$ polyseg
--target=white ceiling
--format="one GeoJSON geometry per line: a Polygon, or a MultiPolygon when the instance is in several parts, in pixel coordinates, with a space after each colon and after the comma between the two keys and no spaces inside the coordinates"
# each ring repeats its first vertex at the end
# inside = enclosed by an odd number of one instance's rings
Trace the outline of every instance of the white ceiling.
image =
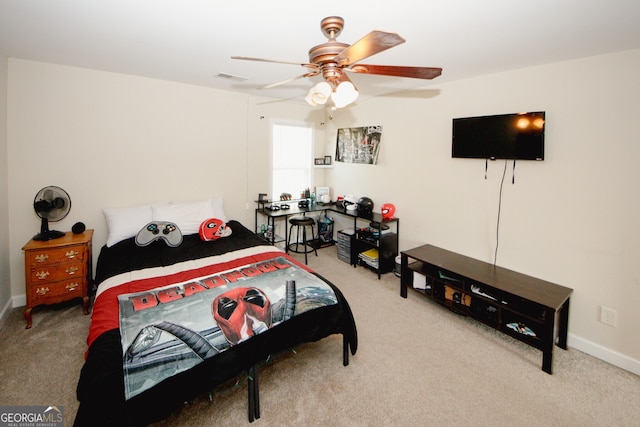
{"type": "Polygon", "coordinates": [[[293,0],[251,1],[187,0],[0,0],[0,52],[5,56],[156,78],[283,99],[301,100],[314,82],[309,79],[302,79],[271,89],[256,88],[302,74],[308,69],[294,65],[231,60],[232,54],[303,63],[308,62],[308,49],[326,41],[320,29],[320,20],[326,16],[337,15],[345,19],[345,27],[337,41],[352,44],[372,30],[396,32],[406,39],[405,43],[361,61],[368,64],[443,67],[443,75],[431,81],[350,74],[362,97],[425,89],[444,82],[508,70],[619,51],[640,48],[640,0],[385,0],[353,0],[308,2],[293,0]],[[244,77],[246,81],[216,77],[220,73],[244,77]]]}

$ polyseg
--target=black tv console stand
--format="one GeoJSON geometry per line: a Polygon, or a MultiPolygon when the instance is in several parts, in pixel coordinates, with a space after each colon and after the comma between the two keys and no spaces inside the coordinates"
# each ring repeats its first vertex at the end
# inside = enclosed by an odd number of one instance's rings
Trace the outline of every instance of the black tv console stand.
{"type": "Polygon", "coordinates": [[[401,252],[401,282],[400,295],[406,299],[408,286],[454,311],[470,317],[542,351],[543,355],[542,370],[552,375],[553,344],[566,350],[568,326],[569,306],[572,289],[509,270],[430,245],[426,245],[401,252]]]}

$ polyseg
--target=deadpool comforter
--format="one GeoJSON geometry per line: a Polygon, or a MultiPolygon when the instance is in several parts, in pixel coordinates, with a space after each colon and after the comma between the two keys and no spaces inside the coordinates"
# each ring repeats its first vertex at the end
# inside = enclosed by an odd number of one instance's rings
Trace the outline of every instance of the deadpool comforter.
{"type": "Polygon", "coordinates": [[[144,425],[167,417],[185,401],[190,400],[245,371],[269,356],[301,343],[315,341],[333,334],[342,334],[353,355],[357,348],[356,326],[349,306],[339,289],[312,271],[261,239],[236,221],[229,221],[232,235],[215,241],[204,242],[196,235],[185,236],[181,245],[173,249],[160,241],[141,248],[131,238],[101,251],[96,270],[97,289],[88,339],[88,348],[77,388],[77,396],[80,404],[74,425],[144,425]]]}

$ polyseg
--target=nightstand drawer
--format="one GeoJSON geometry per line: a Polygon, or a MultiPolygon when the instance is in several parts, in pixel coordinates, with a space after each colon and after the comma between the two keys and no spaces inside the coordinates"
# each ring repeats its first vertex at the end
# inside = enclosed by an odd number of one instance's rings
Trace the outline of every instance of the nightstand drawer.
{"type": "Polygon", "coordinates": [[[70,246],[64,248],[30,251],[26,255],[28,265],[32,267],[45,265],[49,265],[67,262],[73,260],[77,260],[81,263],[84,256],[84,246],[80,245],[70,246]]]}
{"type": "Polygon", "coordinates": [[[83,279],[81,278],[76,278],[52,283],[34,284],[30,286],[30,294],[31,300],[35,305],[42,304],[48,304],[84,296],[83,287],[83,279]]]}
{"type": "Polygon", "coordinates": [[[85,273],[84,263],[80,262],[72,262],[68,263],[64,263],[53,265],[45,265],[33,268],[31,268],[30,283],[35,284],[49,282],[55,282],[61,280],[68,279],[72,277],[80,277],[82,278],[85,273]]]}

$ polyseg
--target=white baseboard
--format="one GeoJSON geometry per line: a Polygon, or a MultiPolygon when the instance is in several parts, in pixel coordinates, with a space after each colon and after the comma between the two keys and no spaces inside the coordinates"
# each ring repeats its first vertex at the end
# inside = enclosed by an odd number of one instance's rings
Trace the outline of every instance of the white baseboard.
{"type": "Polygon", "coordinates": [[[610,349],[582,338],[573,334],[569,334],[568,337],[567,345],[578,350],[632,373],[640,376],[640,361],[614,351],[610,349]]]}
{"type": "Polygon", "coordinates": [[[0,311],[0,330],[4,325],[6,320],[9,314],[9,310],[13,307],[11,297],[0,311]]]}
{"type": "Polygon", "coordinates": [[[7,302],[4,307],[1,308],[0,313],[0,330],[4,325],[6,320],[9,314],[9,311],[14,308],[26,306],[26,294],[17,296],[11,297],[7,302]]]}
{"type": "Polygon", "coordinates": [[[12,308],[21,307],[27,306],[26,305],[26,294],[21,294],[23,295],[19,295],[12,297],[12,308]]]}

